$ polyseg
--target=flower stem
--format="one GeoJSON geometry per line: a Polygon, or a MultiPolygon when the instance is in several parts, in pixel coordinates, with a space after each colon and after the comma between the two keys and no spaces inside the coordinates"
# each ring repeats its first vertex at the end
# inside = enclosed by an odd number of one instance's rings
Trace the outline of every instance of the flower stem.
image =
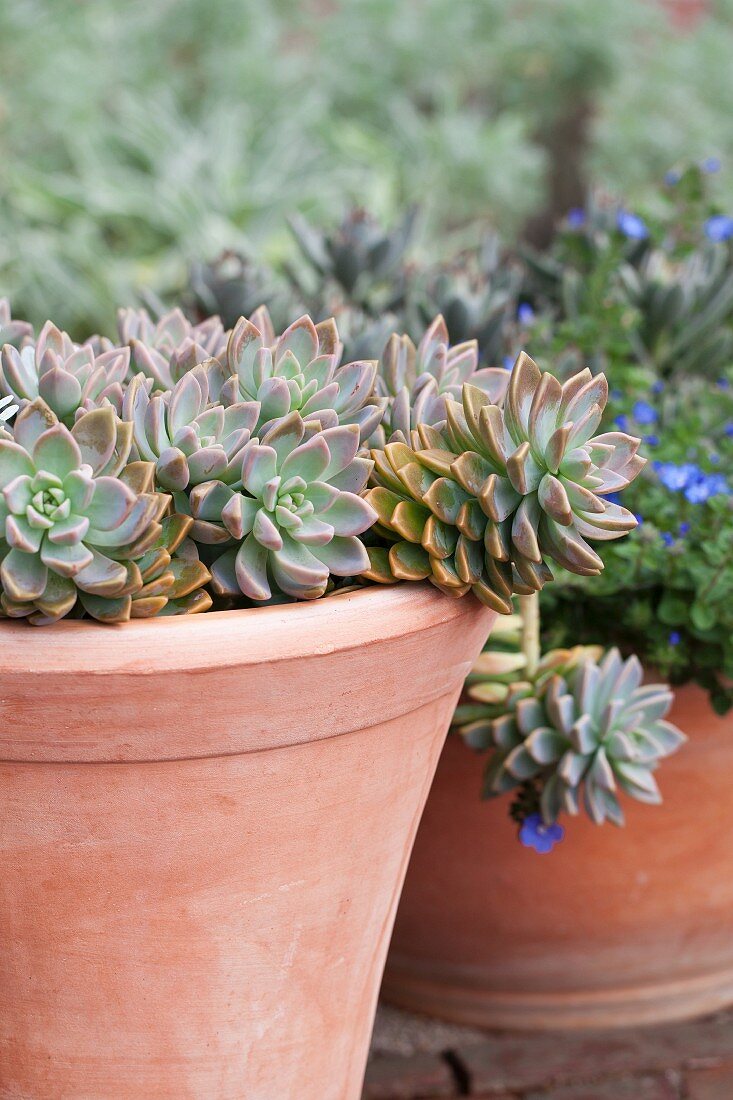
{"type": "Polygon", "coordinates": [[[522,619],[521,648],[527,662],[525,671],[528,680],[532,680],[536,673],[540,658],[540,631],[539,598],[537,592],[530,595],[518,596],[520,614],[522,619]]]}

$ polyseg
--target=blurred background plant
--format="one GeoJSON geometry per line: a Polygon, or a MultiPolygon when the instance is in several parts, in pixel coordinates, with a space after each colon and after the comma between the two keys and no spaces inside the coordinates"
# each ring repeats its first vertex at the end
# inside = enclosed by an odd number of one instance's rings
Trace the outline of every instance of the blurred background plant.
{"type": "MultiPolygon", "coordinates": [[[[654,179],[683,158],[725,157],[733,143],[725,112],[731,91],[732,0],[716,0],[693,25],[680,30],[656,2],[608,4],[600,0],[470,0],[458,5],[446,0],[317,0],[260,5],[251,0],[165,0],[153,5],[134,0],[121,7],[112,0],[6,0],[0,9],[0,33],[5,44],[0,79],[0,291],[10,295],[16,312],[38,323],[48,316],[77,336],[112,325],[114,305],[143,289],[166,295],[179,287],[191,262],[211,263],[222,249],[241,249],[258,262],[293,260],[296,250],[285,217],[298,212],[320,225],[335,224],[352,204],[363,205],[387,226],[397,226],[404,210],[418,200],[422,211],[411,257],[443,263],[497,227],[507,243],[521,233],[538,245],[547,243],[554,219],[581,203],[589,179],[636,204],[654,179]]],[[[722,176],[715,182],[724,201],[732,192],[722,176]]]]}

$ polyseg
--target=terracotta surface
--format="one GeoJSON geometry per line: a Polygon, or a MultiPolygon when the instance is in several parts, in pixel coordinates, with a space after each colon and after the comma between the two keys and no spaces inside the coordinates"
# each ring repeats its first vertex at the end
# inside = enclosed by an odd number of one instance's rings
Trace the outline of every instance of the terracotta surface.
{"type": "Polygon", "coordinates": [[[520,847],[504,801],[481,803],[478,798],[483,762],[452,735],[446,744],[418,835],[398,914],[383,992],[389,1002],[450,1020],[487,1026],[519,1028],[574,1028],[616,1026],[684,1018],[733,1003],[733,716],[716,717],[700,688],[680,688],[671,718],[690,736],[690,743],[660,767],[659,780],[665,801],[662,807],[644,807],[626,800],[627,828],[596,827],[584,819],[568,820],[566,840],[548,856],[520,847]]]}
{"type": "Polygon", "coordinates": [[[381,970],[411,844],[460,684],[487,635],[493,616],[471,599],[453,601],[424,586],[404,586],[336,597],[317,604],[132,623],[118,628],[71,622],[47,629],[0,623],[0,1098],[42,1100],[356,1100],[359,1096],[381,970]]]}

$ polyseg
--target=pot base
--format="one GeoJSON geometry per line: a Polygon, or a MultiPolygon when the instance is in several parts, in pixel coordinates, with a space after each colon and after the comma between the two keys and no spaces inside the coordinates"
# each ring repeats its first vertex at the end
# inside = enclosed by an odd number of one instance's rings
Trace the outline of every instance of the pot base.
{"type": "Polygon", "coordinates": [[[506,992],[478,988],[473,991],[461,975],[445,975],[440,979],[423,978],[402,970],[400,959],[391,957],[389,970],[383,984],[382,997],[390,1004],[402,1009],[436,1017],[449,1022],[487,1029],[539,1031],[571,1030],[589,1030],[640,1026],[679,1021],[716,1012],[733,1004],[733,970],[655,985],[588,992],[583,991],[545,994],[506,992]]]}

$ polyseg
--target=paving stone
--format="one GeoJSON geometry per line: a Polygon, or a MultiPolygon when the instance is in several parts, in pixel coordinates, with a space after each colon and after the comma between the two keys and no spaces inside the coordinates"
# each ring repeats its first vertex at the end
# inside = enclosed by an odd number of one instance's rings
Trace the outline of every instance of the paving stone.
{"type": "Polygon", "coordinates": [[[420,1052],[409,1057],[391,1056],[377,1056],[370,1059],[367,1070],[362,1100],[426,1100],[457,1096],[457,1086],[451,1069],[445,1061],[436,1055],[420,1052]]]}
{"type": "Polygon", "coordinates": [[[463,1046],[485,1042],[486,1033],[469,1027],[451,1024],[406,1012],[380,1003],[378,1009],[371,1042],[372,1054],[399,1055],[408,1056],[419,1051],[439,1054],[458,1045],[463,1046]]]}
{"type": "Polygon", "coordinates": [[[680,1074],[671,1074],[616,1077],[585,1084],[560,1085],[547,1091],[526,1093],[523,1100],[680,1100],[680,1074]]]}
{"type": "Polygon", "coordinates": [[[687,1075],[687,1100],[733,1100],[733,1064],[727,1064],[715,1068],[690,1070],[687,1075]]]}
{"type": "MultiPolygon", "coordinates": [[[[521,1034],[517,1033],[489,1034],[483,1043],[452,1047],[453,1053],[464,1070],[473,1093],[521,1092],[596,1078],[662,1073],[666,1070],[702,1063],[713,1065],[733,1060],[733,1015],[722,1014],[704,1020],[625,1031],[521,1034]]],[[[732,1092],[725,1099],[733,1100],[732,1092]]]]}

